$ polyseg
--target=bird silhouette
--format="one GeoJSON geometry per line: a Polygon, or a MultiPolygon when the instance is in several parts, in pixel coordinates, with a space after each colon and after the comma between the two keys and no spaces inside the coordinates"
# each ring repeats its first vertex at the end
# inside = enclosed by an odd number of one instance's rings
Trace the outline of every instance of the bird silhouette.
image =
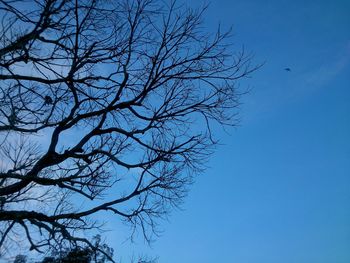
{"type": "Polygon", "coordinates": [[[44,98],[45,102],[45,104],[52,104],[53,102],[52,98],[50,96],[46,95],[44,98]]]}
{"type": "Polygon", "coordinates": [[[292,70],[290,68],[286,68],[283,70],[290,72],[292,70]]]}
{"type": "Polygon", "coordinates": [[[14,109],[12,109],[12,111],[9,117],[8,116],[8,121],[10,126],[15,126],[15,125],[18,121],[17,115],[14,109]]]}
{"type": "Polygon", "coordinates": [[[22,55],[23,60],[25,63],[26,65],[29,61],[29,51],[24,45],[23,49],[24,51],[23,57],[22,55]]]}

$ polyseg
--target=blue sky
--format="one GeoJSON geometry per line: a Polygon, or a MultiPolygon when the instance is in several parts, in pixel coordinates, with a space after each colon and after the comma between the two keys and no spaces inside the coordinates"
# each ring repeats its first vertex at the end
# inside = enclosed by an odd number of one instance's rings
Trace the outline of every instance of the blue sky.
{"type": "MultiPolygon", "coordinates": [[[[130,248],[130,244],[116,245],[116,254],[121,255],[126,262],[130,253],[159,256],[159,263],[211,263],[215,262],[238,263],[350,263],[350,18],[350,1],[310,1],[212,0],[205,18],[207,28],[212,30],[219,21],[225,28],[233,24],[236,46],[245,45],[246,49],[254,52],[256,63],[265,62],[264,66],[242,85],[253,89],[249,94],[243,97],[240,112],[241,121],[239,127],[229,130],[229,134],[217,129],[217,135],[222,144],[211,158],[210,167],[203,175],[199,176],[183,206],[183,211],[172,212],[169,222],[162,222],[163,235],[148,249],[140,240],[130,248]],[[292,68],[290,72],[284,71],[286,67],[292,68]]],[[[115,230],[109,238],[113,242],[125,234],[115,230]]]]}

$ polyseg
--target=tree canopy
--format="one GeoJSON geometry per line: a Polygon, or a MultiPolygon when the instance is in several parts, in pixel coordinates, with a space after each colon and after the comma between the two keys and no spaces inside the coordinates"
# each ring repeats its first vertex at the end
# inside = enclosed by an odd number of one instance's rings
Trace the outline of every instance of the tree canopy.
{"type": "Polygon", "coordinates": [[[19,246],[41,252],[49,247],[76,246],[84,244],[91,248],[95,247],[88,235],[100,227],[102,213],[111,213],[140,230],[148,241],[156,230],[157,220],[182,201],[195,174],[202,171],[216,141],[211,128],[213,124],[234,125],[239,96],[237,83],[257,68],[250,65],[251,57],[243,49],[233,52],[229,32],[208,32],[201,22],[206,8],[192,9],[175,2],[166,3],[155,0],[123,0],[119,1],[97,0],[0,0],[1,25],[0,30],[0,157],[0,253],[5,254],[8,248],[19,246]]]}

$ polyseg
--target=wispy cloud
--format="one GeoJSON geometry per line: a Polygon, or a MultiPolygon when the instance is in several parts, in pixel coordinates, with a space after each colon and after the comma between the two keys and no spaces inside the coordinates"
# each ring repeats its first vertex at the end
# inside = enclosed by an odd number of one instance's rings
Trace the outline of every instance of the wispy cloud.
{"type": "Polygon", "coordinates": [[[350,39],[346,45],[344,49],[341,50],[334,55],[337,57],[330,57],[329,60],[318,68],[308,72],[305,75],[305,84],[312,88],[322,87],[328,84],[349,65],[350,61],[350,39]]]}

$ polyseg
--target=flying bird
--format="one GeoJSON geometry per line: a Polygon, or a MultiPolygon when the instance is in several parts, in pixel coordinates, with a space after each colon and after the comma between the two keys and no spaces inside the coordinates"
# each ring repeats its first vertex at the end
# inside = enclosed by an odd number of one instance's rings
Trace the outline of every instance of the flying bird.
{"type": "Polygon", "coordinates": [[[292,70],[290,68],[286,68],[283,70],[290,72],[292,70]]]}

